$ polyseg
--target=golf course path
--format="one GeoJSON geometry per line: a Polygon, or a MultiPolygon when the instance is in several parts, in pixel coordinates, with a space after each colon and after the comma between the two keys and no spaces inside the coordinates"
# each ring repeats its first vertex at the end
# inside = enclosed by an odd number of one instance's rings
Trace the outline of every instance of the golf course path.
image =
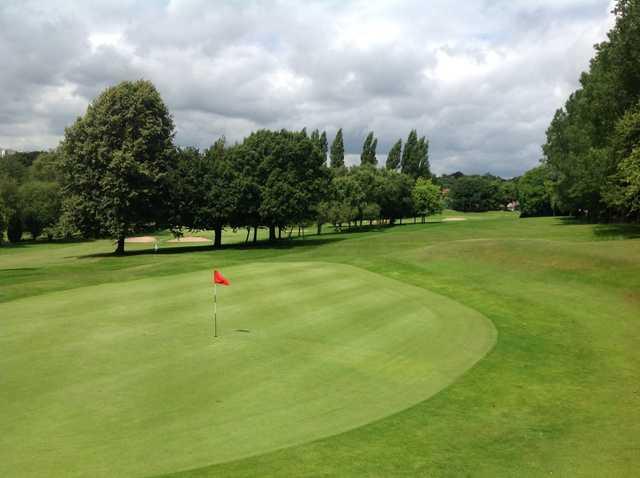
{"type": "Polygon", "coordinates": [[[233,285],[218,288],[218,338],[212,338],[213,291],[210,270],[79,288],[0,303],[0,373],[0,476],[145,476],[194,468],[270,451],[350,430],[410,407],[442,390],[482,358],[496,343],[496,331],[492,323],[478,312],[435,293],[347,265],[316,262],[258,262],[223,270],[233,285]]]}

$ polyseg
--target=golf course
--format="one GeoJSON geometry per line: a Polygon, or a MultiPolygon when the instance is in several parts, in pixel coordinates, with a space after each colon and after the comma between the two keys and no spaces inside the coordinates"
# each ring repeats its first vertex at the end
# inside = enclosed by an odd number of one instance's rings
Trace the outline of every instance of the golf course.
{"type": "Polygon", "coordinates": [[[261,239],[254,248],[242,244],[242,234],[227,233],[221,250],[204,243],[172,243],[169,232],[157,231],[158,251],[152,243],[130,243],[126,256],[112,256],[113,241],[25,242],[0,248],[0,476],[188,476],[632,476],[640,464],[640,390],[636,374],[640,364],[640,229],[636,226],[592,225],[565,218],[520,219],[512,212],[462,213],[447,211],[422,224],[371,227],[351,232],[312,233],[273,244],[261,239]],[[232,285],[217,288],[217,334],[214,338],[212,269],[221,270],[232,285]]]}

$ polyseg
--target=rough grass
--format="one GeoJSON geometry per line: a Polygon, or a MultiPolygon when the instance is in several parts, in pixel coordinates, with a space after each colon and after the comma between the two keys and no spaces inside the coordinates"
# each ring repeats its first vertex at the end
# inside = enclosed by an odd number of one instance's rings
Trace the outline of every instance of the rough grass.
{"type": "MultiPolygon", "coordinates": [[[[498,341],[492,352],[448,388],[412,407],[350,431],[247,458],[201,467],[175,476],[416,476],[633,476],[640,465],[640,391],[637,378],[640,362],[637,339],[640,335],[640,236],[638,227],[594,226],[553,218],[520,220],[509,214],[466,215],[467,221],[404,226],[349,234],[334,234],[253,249],[231,246],[217,253],[197,245],[165,249],[162,254],[136,254],[120,258],[94,254],[111,251],[111,244],[100,241],[84,244],[27,245],[0,249],[0,301],[6,302],[56,291],[65,291],[92,284],[124,284],[131,280],[156,278],[207,270],[214,265],[226,271],[244,264],[279,262],[324,262],[350,265],[452,298],[489,318],[498,330],[498,341]]],[[[4,384],[0,390],[2,400],[11,399],[4,384]]],[[[89,442],[84,447],[85,453],[96,453],[89,442]]],[[[4,417],[1,428],[8,430],[4,417]]]]}

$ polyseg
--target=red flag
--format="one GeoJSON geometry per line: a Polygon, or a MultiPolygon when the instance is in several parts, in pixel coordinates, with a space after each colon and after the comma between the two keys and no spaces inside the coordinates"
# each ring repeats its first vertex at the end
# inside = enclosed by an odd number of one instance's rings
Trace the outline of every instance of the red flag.
{"type": "Polygon", "coordinates": [[[214,270],[213,277],[213,283],[216,284],[220,284],[226,286],[230,285],[230,283],[228,279],[224,277],[221,273],[216,270],[214,270]]]}

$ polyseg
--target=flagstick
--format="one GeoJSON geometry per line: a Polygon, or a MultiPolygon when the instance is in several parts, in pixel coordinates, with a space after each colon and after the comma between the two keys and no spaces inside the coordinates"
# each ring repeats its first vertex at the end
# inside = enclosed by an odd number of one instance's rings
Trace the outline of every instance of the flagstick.
{"type": "Polygon", "coordinates": [[[215,282],[214,283],[214,337],[217,337],[217,286],[215,282]]]}

